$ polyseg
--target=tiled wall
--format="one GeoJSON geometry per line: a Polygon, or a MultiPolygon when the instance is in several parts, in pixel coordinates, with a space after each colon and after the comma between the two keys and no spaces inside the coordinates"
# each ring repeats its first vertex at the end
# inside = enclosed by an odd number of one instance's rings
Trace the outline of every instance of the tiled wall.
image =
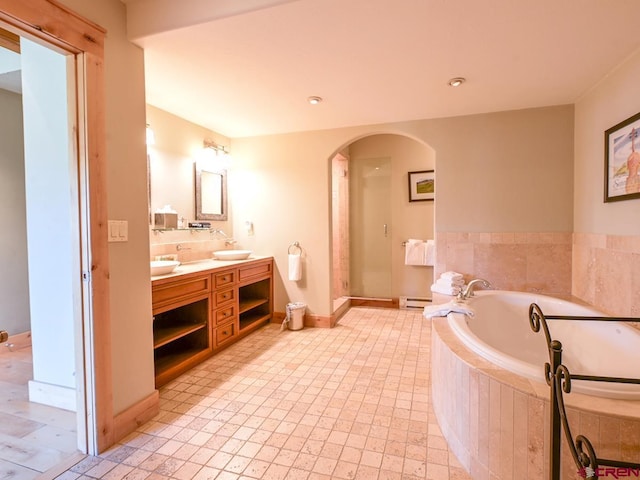
{"type": "Polygon", "coordinates": [[[180,262],[187,262],[213,258],[213,251],[221,250],[234,247],[225,246],[225,241],[219,234],[206,230],[180,230],[158,231],[151,229],[150,234],[150,255],[152,260],[161,255],[177,255],[180,262]]]}
{"type": "Polygon", "coordinates": [[[437,261],[435,275],[451,270],[463,273],[467,281],[478,277],[486,279],[497,289],[514,290],[559,295],[571,295],[572,257],[572,233],[482,232],[437,232],[436,237],[437,261]]]}
{"type": "Polygon", "coordinates": [[[640,236],[622,236],[575,233],[573,244],[573,270],[572,289],[573,295],[611,315],[640,317],[640,236]]]}

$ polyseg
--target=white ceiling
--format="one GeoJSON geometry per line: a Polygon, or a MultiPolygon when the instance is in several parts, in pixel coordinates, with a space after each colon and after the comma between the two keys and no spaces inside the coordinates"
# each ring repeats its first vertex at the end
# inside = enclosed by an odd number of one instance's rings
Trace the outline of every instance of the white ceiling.
{"type": "Polygon", "coordinates": [[[127,0],[129,38],[145,49],[147,103],[230,137],[259,135],[450,116],[572,103],[639,48],[638,0],[228,0],[127,0]],[[460,88],[447,87],[447,81],[454,76],[467,77],[467,82],[460,88]],[[325,98],[318,106],[310,106],[305,99],[313,94],[325,98]]]}

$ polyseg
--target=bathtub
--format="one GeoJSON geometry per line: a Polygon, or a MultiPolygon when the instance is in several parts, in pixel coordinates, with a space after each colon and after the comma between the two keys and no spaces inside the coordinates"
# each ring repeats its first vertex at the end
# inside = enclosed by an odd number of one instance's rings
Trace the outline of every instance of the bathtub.
{"type": "MultiPolygon", "coordinates": [[[[465,302],[475,313],[473,318],[460,314],[450,314],[447,319],[453,331],[469,349],[498,366],[534,381],[544,382],[544,363],[550,361],[545,337],[542,331],[535,333],[530,327],[528,311],[531,303],[538,303],[544,315],[607,316],[600,311],[571,302],[539,294],[509,291],[487,290],[478,292],[465,302]]],[[[552,339],[561,341],[563,348],[562,362],[573,374],[634,378],[640,378],[640,331],[621,322],[603,322],[548,320],[548,326],[552,339]]],[[[640,385],[579,381],[572,381],[572,391],[601,397],[636,400],[640,399],[640,385]]]]}
{"type": "MultiPolygon", "coordinates": [[[[476,312],[472,319],[458,313],[432,319],[431,352],[431,388],[433,409],[442,433],[455,455],[472,477],[505,480],[517,478],[548,478],[548,453],[549,389],[544,380],[544,363],[550,361],[543,331],[536,333],[530,328],[528,310],[531,303],[537,303],[545,315],[604,316],[601,312],[584,306],[547,296],[528,293],[490,290],[477,292],[466,303],[476,312]]],[[[640,386],[572,380],[572,393],[564,396],[573,434],[586,435],[597,447],[601,456],[640,463],[640,386]]],[[[575,374],[639,378],[640,374],[640,332],[626,324],[615,322],[585,322],[548,320],[551,337],[563,344],[563,363],[575,374]]],[[[563,440],[562,455],[562,478],[575,478],[576,469],[563,440]]]]}

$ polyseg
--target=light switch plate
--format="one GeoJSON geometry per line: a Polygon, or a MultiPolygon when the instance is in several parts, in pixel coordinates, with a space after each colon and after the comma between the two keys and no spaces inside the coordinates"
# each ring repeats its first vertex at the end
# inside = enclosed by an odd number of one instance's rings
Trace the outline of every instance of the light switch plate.
{"type": "Polygon", "coordinates": [[[124,242],[128,241],[128,221],[124,220],[108,220],[108,242],[124,242]]]}

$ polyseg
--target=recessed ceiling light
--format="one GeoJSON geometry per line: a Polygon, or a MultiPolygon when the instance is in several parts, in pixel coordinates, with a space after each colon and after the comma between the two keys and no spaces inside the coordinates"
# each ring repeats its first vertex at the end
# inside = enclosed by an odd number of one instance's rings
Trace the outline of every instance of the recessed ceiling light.
{"type": "Polygon", "coordinates": [[[454,87],[458,87],[463,84],[466,80],[465,78],[461,77],[456,77],[449,80],[448,85],[454,87]]]}
{"type": "Polygon", "coordinates": [[[321,97],[317,96],[311,96],[307,99],[310,104],[315,105],[316,105],[322,102],[323,100],[321,97]]]}

